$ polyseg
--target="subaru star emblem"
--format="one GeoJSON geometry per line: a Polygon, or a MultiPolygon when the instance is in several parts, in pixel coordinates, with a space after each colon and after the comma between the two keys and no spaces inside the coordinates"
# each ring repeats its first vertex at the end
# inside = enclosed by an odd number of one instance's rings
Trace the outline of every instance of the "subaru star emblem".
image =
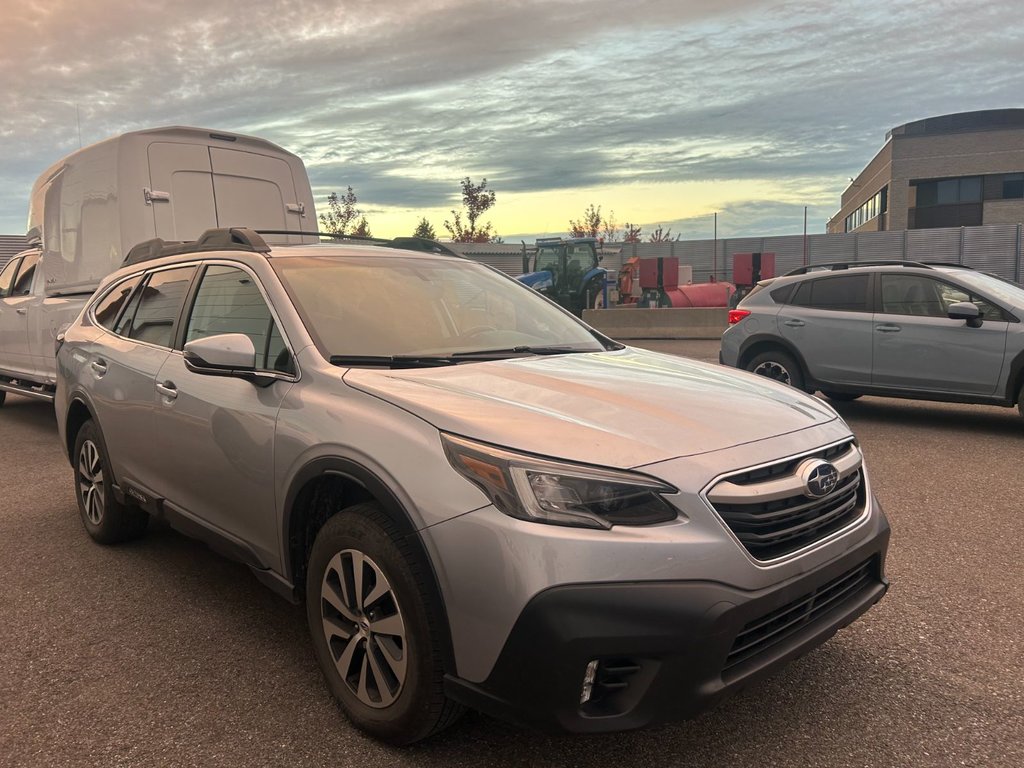
{"type": "Polygon", "coordinates": [[[800,474],[805,487],[805,495],[814,498],[821,498],[832,492],[839,482],[839,470],[832,464],[823,460],[813,460],[804,464],[801,469],[800,474]]]}

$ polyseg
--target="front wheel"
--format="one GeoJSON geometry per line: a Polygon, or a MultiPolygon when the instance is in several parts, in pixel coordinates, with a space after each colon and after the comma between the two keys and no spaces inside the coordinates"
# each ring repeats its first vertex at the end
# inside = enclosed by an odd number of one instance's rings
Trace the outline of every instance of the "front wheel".
{"type": "Polygon", "coordinates": [[[802,372],[798,363],[788,354],[780,350],[770,350],[758,354],[747,363],[746,369],[751,372],[800,389],[804,390],[804,381],[802,372]]]}
{"type": "Polygon", "coordinates": [[[398,745],[413,743],[436,733],[457,720],[462,708],[444,696],[440,629],[413,550],[376,504],[360,504],[333,515],[318,532],[310,558],[306,583],[307,617],[316,655],[331,691],[352,723],[377,738],[398,745]]]}

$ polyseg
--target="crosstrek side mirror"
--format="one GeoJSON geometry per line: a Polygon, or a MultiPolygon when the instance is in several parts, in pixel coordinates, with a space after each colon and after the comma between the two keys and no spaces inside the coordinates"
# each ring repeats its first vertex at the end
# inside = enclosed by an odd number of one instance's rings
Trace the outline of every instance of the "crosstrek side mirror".
{"type": "Polygon", "coordinates": [[[234,373],[250,373],[255,371],[255,348],[250,338],[244,334],[227,333],[194,340],[184,344],[183,353],[185,364],[192,372],[219,375],[234,373]]]}
{"type": "Polygon", "coordinates": [[[950,305],[947,310],[948,318],[953,319],[962,320],[966,321],[966,326],[974,328],[981,327],[983,322],[979,308],[973,302],[957,302],[950,305]]]}

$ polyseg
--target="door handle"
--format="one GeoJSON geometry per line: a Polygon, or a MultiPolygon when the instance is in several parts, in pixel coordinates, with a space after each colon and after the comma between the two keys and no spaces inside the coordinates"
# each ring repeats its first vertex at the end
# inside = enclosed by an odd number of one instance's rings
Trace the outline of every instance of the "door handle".
{"type": "Polygon", "coordinates": [[[26,315],[27,313],[27,308],[16,308],[16,313],[20,315],[26,315]]]}
{"type": "Polygon", "coordinates": [[[805,326],[805,322],[801,320],[797,319],[791,319],[784,321],[784,325],[791,327],[801,327],[805,326]]]}
{"type": "Polygon", "coordinates": [[[173,400],[177,398],[178,392],[173,382],[167,381],[167,382],[155,384],[156,390],[169,400],[173,400]]]}
{"type": "Polygon", "coordinates": [[[881,324],[876,326],[875,330],[879,332],[886,333],[893,333],[901,331],[901,326],[894,324],[881,324]]]}
{"type": "Polygon", "coordinates": [[[101,359],[95,360],[90,363],[92,370],[99,376],[104,375],[107,371],[107,365],[105,361],[101,359]]]}

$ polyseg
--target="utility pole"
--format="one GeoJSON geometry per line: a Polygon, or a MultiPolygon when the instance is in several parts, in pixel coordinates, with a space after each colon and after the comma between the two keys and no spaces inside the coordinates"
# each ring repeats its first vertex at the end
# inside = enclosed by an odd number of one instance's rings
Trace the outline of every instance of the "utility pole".
{"type": "Polygon", "coordinates": [[[713,277],[712,282],[717,282],[717,211],[714,214],[714,229],[713,252],[713,277]]]}
{"type": "Polygon", "coordinates": [[[808,261],[807,260],[808,255],[807,252],[807,219],[808,211],[807,206],[804,206],[803,238],[803,265],[807,265],[808,261]]]}

